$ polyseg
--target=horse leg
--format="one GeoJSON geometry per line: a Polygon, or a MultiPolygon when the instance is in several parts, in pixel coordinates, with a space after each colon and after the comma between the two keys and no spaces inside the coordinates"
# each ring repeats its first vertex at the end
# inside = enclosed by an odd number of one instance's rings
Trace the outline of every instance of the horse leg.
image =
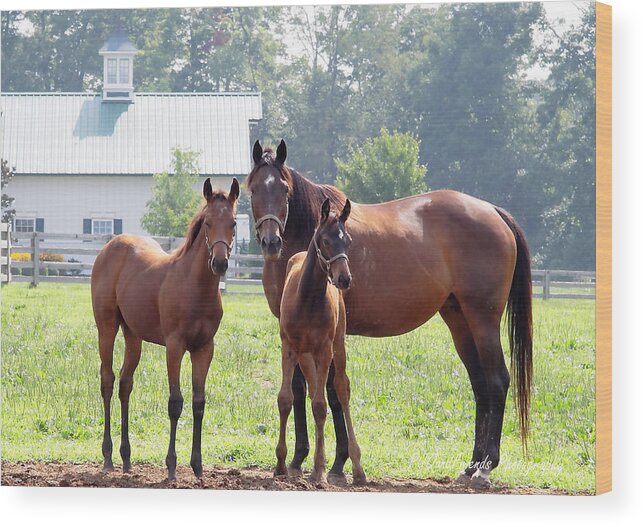
{"type": "Polygon", "coordinates": [[[476,471],[478,466],[483,460],[483,455],[486,433],[484,429],[488,407],[485,376],[479,358],[475,342],[457,299],[452,294],[440,310],[440,314],[450,330],[457,352],[467,371],[473,391],[476,404],[474,446],[471,461],[462,473],[457,477],[456,482],[469,485],[471,477],[476,471]]]}
{"type": "Polygon", "coordinates": [[[176,466],[177,462],[175,446],[177,424],[183,408],[183,399],[180,388],[180,373],[181,363],[185,350],[184,346],[180,343],[176,341],[167,342],[167,350],[166,354],[169,388],[168,412],[170,420],[170,438],[167,456],[166,457],[166,465],[168,469],[168,479],[172,480],[176,479],[176,466]]]}
{"type": "Polygon", "coordinates": [[[205,346],[196,352],[192,352],[190,355],[192,366],[192,380],[193,396],[192,400],[193,420],[193,435],[191,459],[190,464],[197,478],[201,478],[203,474],[201,449],[202,425],[204,415],[205,401],[205,385],[208,372],[213,356],[214,346],[213,340],[210,340],[205,346]]]}
{"type": "Polygon", "coordinates": [[[115,378],[113,371],[113,350],[115,338],[118,331],[118,325],[115,319],[108,324],[98,324],[99,342],[99,352],[101,363],[100,375],[101,377],[101,393],[103,401],[104,411],[104,430],[102,446],[102,451],[104,459],[104,465],[103,470],[108,471],[113,470],[112,453],[113,448],[111,436],[111,415],[110,408],[115,378]]]}
{"type": "Polygon", "coordinates": [[[128,473],[131,469],[131,464],[130,460],[131,452],[128,429],[129,417],[129,400],[133,387],[133,375],[139,363],[142,349],[142,340],[132,334],[128,327],[123,324],[123,332],[125,340],[125,353],[123,365],[120,372],[119,389],[119,397],[121,404],[121,439],[120,454],[123,461],[123,472],[128,473]]]}
{"type": "Polygon", "coordinates": [[[332,347],[328,346],[328,350],[324,349],[314,357],[310,353],[304,354],[300,360],[300,365],[308,383],[312,405],[312,410],[315,423],[315,449],[313,469],[309,479],[313,482],[322,482],[324,477],[325,465],[325,453],[324,430],[327,412],[327,406],[324,389],[326,384],[330,362],[332,358],[332,347]]]}
{"type": "Polygon", "coordinates": [[[473,314],[465,313],[474,338],[484,376],[488,409],[485,416],[482,460],[471,478],[471,485],[480,488],[486,488],[490,487],[489,476],[490,472],[498,466],[500,458],[500,442],[507,394],[510,380],[510,376],[504,360],[500,336],[500,316],[493,313],[483,313],[479,311],[473,314]]]}
{"type": "Polygon", "coordinates": [[[341,484],[347,482],[343,470],[346,462],[349,456],[349,439],[347,433],[347,426],[345,421],[341,403],[336,390],[336,385],[334,381],[335,375],[334,359],[331,363],[326,387],[328,398],[328,402],[331,409],[336,439],[336,451],[335,460],[328,474],[328,480],[334,484],[341,484]]]}
{"type": "Polygon", "coordinates": [[[293,409],[295,428],[295,448],[293,458],[287,470],[291,476],[302,476],[301,466],[303,462],[307,457],[309,453],[309,443],[306,414],[306,381],[301,369],[297,363],[292,378],[293,409]]]}
{"type": "Polygon", "coordinates": [[[286,435],[286,430],[288,418],[293,405],[293,376],[297,363],[295,354],[285,342],[282,348],[282,382],[278,398],[278,406],[280,418],[280,426],[278,443],[276,449],[277,464],[274,472],[274,476],[285,475],[289,474],[285,462],[287,454],[286,435]]]}
{"type": "MultiPolygon", "coordinates": [[[[345,346],[342,337],[341,342],[336,340],[334,347],[334,355],[335,373],[334,382],[336,390],[346,421],[347,430],[348,454],[351,460],[353,477],[353,484],[358,485],[365,485],[367,481],[364,471],[361,464],[361,451],[356,439],[352,422],[349,405],[350,399],[350,383],[346,371],[346,363],[345,346]]],[[[329,472],[329,482],[332,481],[329,472]]]]}

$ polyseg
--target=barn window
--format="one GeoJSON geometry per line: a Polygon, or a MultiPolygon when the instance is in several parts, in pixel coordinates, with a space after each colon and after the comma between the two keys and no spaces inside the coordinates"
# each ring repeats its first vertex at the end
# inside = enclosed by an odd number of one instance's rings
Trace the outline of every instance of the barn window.
{"type": "Polygon", "coordinates": [[[14,218],[14,232],[35,232],[35,218],[14,218]]]}
{"type": "Polygon", "coordinates": [[[109,58],[111,59],[107,59],[107,73],[106,82],[110,84],[117,84],[117,59],[113,59],[109,58]]]}
{"type": "Polygon", "coordinates": [[[92,234],[97,235],[110,235],[114,233],[114,221],[111,219],[92,219],[92,234]]]}
{"type": "Polygon", "coordinates": [[[119,60],[119,83],[125,85],[129,84],[129,58],[124,58],[119,60]]]}

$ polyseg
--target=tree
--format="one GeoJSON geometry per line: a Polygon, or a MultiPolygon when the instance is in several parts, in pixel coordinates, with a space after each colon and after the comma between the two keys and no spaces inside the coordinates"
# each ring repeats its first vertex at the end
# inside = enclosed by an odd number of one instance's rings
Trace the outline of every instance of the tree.
{"type": "MultiPolygon", "coordinates": [[[[2,217],[2,222],[11,222],[15,215],[15,209],[11,208],[15,198],[11,197],[2,191],[1,201],[2,217]]],[[[7,160],[3,159],[1,161],[1,188],[4,189],[14,176],[14,170],[9,165],[7,160]]]]}
{"type": "Polygon", "coordinates": [[[173,152],[172,173],[164,172],[153,175],[154,183],[152,199],[147,203],[147,210],[143,216],[141,222],[142,227],[154,236],[172,236],[179,237],[184,236],[188,225],[194,215],[197,211],[201,201],[201,195],[193,188],[198,181],[197,153],[189,151],[183,151],[177,148],[173,152]]]}
{"type": "Polygon", "coordinates": [[[349,155],[346,160],[336,159],[338,173],[337,184],[350,198],[367,203],[378,203],[427,191],[425,180],[426,167],[418,163],[419,143],[411,134],[395,132],[391,135],[386,129],[382,129],[378,137],[367,140],[361,148],[349,148],[349,155]]]}
{"type": "Polygon", "coordinates": [[[596,114],[595,99],[596,89],[595,4],[590,4],[583,11],[579,24],[559,36],[553,28],[549,28],[554,37],[553,45],[543,50],[543,61],[551,70],[538,111],[538,117],[543,137],[544,148],[538,160],[543,174],[547,175],[543,182],[543,190],[548,200],[543,204],[542,219],[544,234],[542,244],[537,250],[545,264],[551,268],[594,269],[596,260],[595,246],[596,204],[596,114]]]}
{"type": "Polygon", "coordinates": [[[526,101],[521,95],[522,74],[529,65],[528,58],[534,27],[543,15],[542,6],[536,3],[492,3],[488,4],[450,4],[426,13],[415,13],[413,26],[405,29],[408,35],[402,42],[416,59],[407,72],[408,122],[406,129],[415,132],[422,141],[421,160],[431,166],[431,180],[434,185],[463,191],[512,209],[517,208],[512,200],[517,196],[515,185],[523,168],[522,159],[514,147],[515,130],[524,124],[520,120],[526,101]]]}

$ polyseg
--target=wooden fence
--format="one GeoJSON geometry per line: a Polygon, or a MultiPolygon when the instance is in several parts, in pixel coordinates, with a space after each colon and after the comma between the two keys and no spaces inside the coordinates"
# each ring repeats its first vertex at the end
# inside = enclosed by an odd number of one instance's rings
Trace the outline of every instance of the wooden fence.
{"type": "Polygon", "coordinates": [[[11,227],[9,223],[4,223],[0,223],[0,283],[6,283],[11,281],[11,227]]]}
{"type": "MultiPolygon", "coordinates": [[[[94,259],[102,247],[112,236],[27,233],[12,233],[7,239],[7,256],[22,253],[19,261],[9,259],[6,269],[10,280],[20,282],[28,281],[35,285],[41,282],[89,282],[94,259]],[[14,239],[13,246],[10,238],[14,239]]],[[[595,299],[596,275],[593,271],[543,270],[532,270],[534,297],[545,299],[595,299]]],[[[261,255],[246,255],[233,253],[225,280],[221,282],[224,290],[230,285],[237,286],[257,286],[261,284],[261,278],[263,259],[261,255]]],[[[165,237],[153,238],[168,252],[174,250],[183,242],[183,238],[165,237]]],[[[238,293],[263,293],[259,287],[252,288],[238,288],[238,293]]],[[[5,255],[3,251],[3,281],[5,281],[5,255]]]]}
{"type": "MultiPolygon", "coordinates": [[[[10,249],[11,259],[9,265],[13,270],[12,280],[18,282],[29,282],[35,287],[41,282],[87,283],[90,281],[93,262],[105,243],[111,239],[112,235],[105,235],[33,233],[11,233],[14,242],[10,249]]],[[[230,263],[227,274],[220,287],[225,290],[230,285],[260,285],[263,261],[262,256],[233,253],[230,258],[230,263]]],[[[168,253],[180,246],[185,238],[165,237],[153,237],[168,253]]],[[[246,291],[240,290],[235,292],[243,293],[246,291]]]]}

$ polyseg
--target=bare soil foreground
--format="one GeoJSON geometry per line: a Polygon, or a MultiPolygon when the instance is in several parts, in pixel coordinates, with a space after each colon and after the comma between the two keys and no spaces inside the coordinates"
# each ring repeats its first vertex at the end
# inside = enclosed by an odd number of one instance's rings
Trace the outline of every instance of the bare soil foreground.
{"type": "Polygon", "coordinates": [[[165,468],[153,465],[134,465],[131,474],[123,474],[118,467],[110,473],[103,473],[100,464],[37,463],[26,462],[18,463],[2,462],[1,484],[5,486],[123,488],[164,488],[234,490],[273,490],[351,492],[450,493],[537,494],[566,495],[571,493],[558,489],[542,489],[525,487],[511,488],[495,485],[485,491],[471,489],[457,484],[451,478],[419,480],[408,479],[404,480],[392,479],[370,480],[366,486],[357,487],[349,484],[340,486],[327,484],[314,484],[302,478],[274,478],[270,471],[258,468],[233,469],[208,466],[204,467],[203,479],[197,480],[189,467],[177,467],[177,481],[168,482],[165,468]]]}

